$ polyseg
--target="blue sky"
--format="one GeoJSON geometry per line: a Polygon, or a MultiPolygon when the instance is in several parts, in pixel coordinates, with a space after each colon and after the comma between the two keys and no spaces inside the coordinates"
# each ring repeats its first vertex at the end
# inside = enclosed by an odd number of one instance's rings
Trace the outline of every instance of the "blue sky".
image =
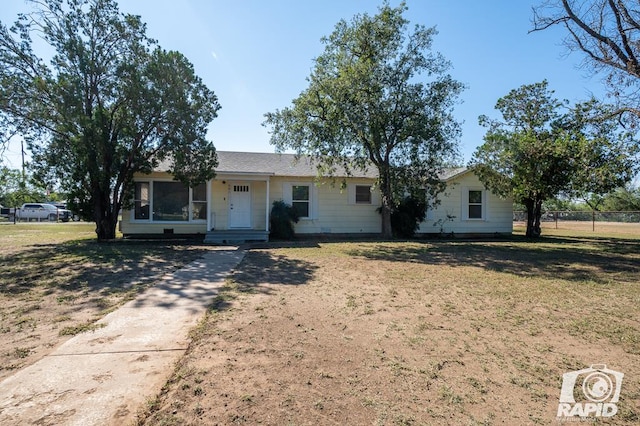
{"type": "MultiPolygon", "coordinates": [[[[375,14],[382,1],[366,0],[331,0],[317,1],[295,0],[119,0],[120,11],[141,15],[148,26],[148,36],[157,39],[162,48],[181,51],[194,64],[196,72],[218,96],[222,109],[210,127],[209,135],[219,150],[273,152],[267,131],[261,124],[265,113],[289,106],[294,98],[307,87],[306,77],[310,74],[314,58],[322,53],[321,37],[330,34],[338,21],[343,18],[349,20],[357,13],[375,14]]],[[[453,115],[463,123],[460,144],[463,160],[468,161],[476,147],[481,144],[485,129],[478,125],[478,115],[496,116],[494,109],[497,99],[517,87],[547,79],[558,97],[573,102],[586,99],[593,93],[599,96],[604,92],[600,78],[589,76],[586,70],[579,67],[583,60],[580,54],[568,54],[560,42],[564,34],[559,28],[528,34],[531,27],[532,7],[542,1],[508,0],[407,0],[408,11],[405,16],[414,24],[437,27],[439,33],[434,40],[434,49],[443,54],[452,64],[451,74],[467,86],[453,115]]],[[[0,11],[0,19],[5,25],[14,22],[17,13],[30,8],[23,0],[5,0],[0,11]]],[[[12,144],[8,158],[13,167],[19,167],[19,146],[12,144]]],[[[390,4],[395,7],[400,0],[391,0],[390,4]]]]}

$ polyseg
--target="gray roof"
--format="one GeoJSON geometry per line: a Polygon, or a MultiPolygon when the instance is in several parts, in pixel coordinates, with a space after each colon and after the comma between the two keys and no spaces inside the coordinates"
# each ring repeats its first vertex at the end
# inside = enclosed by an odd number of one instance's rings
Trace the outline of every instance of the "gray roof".
{"type": "MultiPolygon", "coordinates": [[[[317,176],[317,172],[316,165],[312,163],[311,158],[307,156],[301,156],[297,158],[295,154],[275,153],[237,152],[229,151],[216,151],[219,163],[215,170],[217,174],[265,174],[279,176],[302,177],[313,177],[317,176]]],[[[378,174],[375,167],[370,167],[365,170],[354,169],[351,176],[355,177],[376,178],[378,174]]],[[[170,164],[170,158],[160,163],[156,170],[159,171],[168,171],[170,164]]],[[[346,177],[344,170],[340,168],[335,173],[335,177],[346,177]]]]}
{"type": "Polygon", "coordinates": [[[465,173],[470,170],[466,167],[459,167],[455,168],[445,168],[439,176],[441,180],[446,181],[450,180],[461,175],[465,173]]]}
{"type": "MultiPolygon", "coordinates": [[[[219,164],[216,170],[216,174],[265,174],[279,176],[302,177],[317,177],[316,165],[312,163],[311,158],[307,156],[300,156],[296,158],[295,154],[217,151],[219,164]]],[[[364,170],[352,170],[352,177],[377,178],[378,174],[376,168],[372,166],[364,170]]],[[[448,180],[465,172],[467,168],[453,168],[444,170],[441,176],[442,180],[448,180]]],[[[160,171],[168,171],[170,160],[165,160],[155,170],[160,171]]],[[[347,175],[342,168],[335,172],[335,177],[344,177],[347,175]]]]}

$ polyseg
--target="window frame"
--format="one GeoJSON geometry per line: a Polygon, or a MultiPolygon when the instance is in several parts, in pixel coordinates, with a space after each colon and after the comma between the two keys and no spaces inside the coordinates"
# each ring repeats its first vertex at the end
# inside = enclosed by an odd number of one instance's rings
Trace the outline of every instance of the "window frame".
{"type": "Polygon", "coordinates": [[[164,224],[183,224],[206,223],[207,219],[209,203],[208,199],[210,196],[207,191],[207,184],[203,182],[204,190],[204,200],[194,200],[194,188],[188,187],[188,203],[187,220],[169,220],[165,221],[153,219],[154,214],[154,199],[155,183],[170,183],[175,181],[171,179],[141,179],[139,180],[134,180],[134,185],[133,204],[130,213],[130,222],[135,223],[164,224]],[[136,202],[141,200],[136,199],[135,185],[143,183],[148,183],[148,199],[145,200],[149,209],[148,217],[142,219],[136,218],[136,202]],[[206,213],[204,218],[194,218],[194,203],[203,205],[206,213]]]}
{"type": "Polygon", "coordinates": [[[132,214],[132,220],[137,221],[149,221],[151,218],[151,202],[150,198],[151,190],[151,183],[148,179],[143,181],[134,181],[134,196],[132,214]],[[147,184],[147,198],[142,198],[142,190],[140,197],[137,197],[137,184],[147,184]],[[142,210],[145,206],[147,208],[146,217],[137,217],[137,210],[143,211],[142,210]],[[140,206],[138,210],[137,204],[140,203],[140,206]],[[147,204],[142,205],[143,202],[147,204]]]}
{"type": "Polygon", "coordinates": [[[307,186],[309,189],[309,205],[308,216],[298,218],[302,221],[313,221],[318,219],[319,213],[318,198],[319,200],[318,188],[315,182],[310,180],[289,180],[282,182],[282,201],[291,206],[293,206],[293,188],[297,186],[307,186]]]}
{"type": "Polygon", "coordinates": [[[465,205],[464,206],[464,216],[465,220],[472,221],[486,221],[486,207],[487,203],[486,190],[482,188],[469,187],[464,189],[465,193],[464,194],[465,205]],[[471,192],[476,192],[480,194],[480,201],[478,202],[476,201],[472,202],[471,198],[471,192]],[[471,207],[479,208],[480,217],[472,216],[471,211],[471,207]]]}
{"type": "Polygon", "coordinates": [[[361,184],[354,184],[354,204],[359,205],[372,205],[373,203],[373,193],[371,189],[371,185],[361,184]],[[368,200],[364,201],[359,201],[358,198],[358,190],[359,188],[363,188],[365,189],[367,194],[368,194],[368,200]]]}
{"type": "Polygon", "coordinates": [[[312,215],[312,209],[311,211],[312,206],[311,202],[312,194],[312,184],[298,183],[291,183],[291,205],[295,210],[295,203],[301,204],[302,203],[307,203],[307,216],[300,215],[298,219],[310,219],[312,215]],[[307,187],[307,200],[299,199],[294,199],[294,187],[307,187]]]}

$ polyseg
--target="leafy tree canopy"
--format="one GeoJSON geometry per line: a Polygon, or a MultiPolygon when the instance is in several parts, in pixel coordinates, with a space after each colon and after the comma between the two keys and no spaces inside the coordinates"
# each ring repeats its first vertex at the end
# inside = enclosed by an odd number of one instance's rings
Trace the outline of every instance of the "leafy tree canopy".
{"type": "Polygon", "coordinates": [[[180,53],[161,49],[145,32],[146,28],[139,17],[120,13],[115,0],[39,0],[30,2],[36,11],[20,16],[11,29],[0,23],[0,126],[6,134],[18,134],[25,138],[33,155],[33,166],[40,179],[48,181],[57,180],[68,195],[70,207],[90,213],[97,226],[98,240],[114,239],[119,210],[129,201],[133,175],[138,172],[148,172],[163,158],[172,158],[171,172],[183,182],[194,185],[212,177],[217,161],[213,144],[205,138],[208,124],[215,118],[220,107],[216,97],[195,74],[192,64],[180,53]],[[32,39],[34,33],[48,45],[54,54],[48,63],[34,52],[32,39]]]}
{"type": "Polygon", "coordinates": [[[487,188],[504,197],[513,197],[514,201],[525,206],[528,214],[527,236],[536,237],[540,235],[540,220],[543,202],[554,198],[561,194],[580,194],[586,199],[589,194],[604,194],[629,181],[637,170],[637,145],[633,139],[633,133],[622,129],[612,115],[606,113],[610,107],[600,104],[594,100],[569,108],[567,102],[556,99],[544,81],[515,89],[497,102],[496,107],[502,114],[503,120],[491,120],[482,116],[479,121],[488,128],[483,145],[477,148],[470,163],[487,188]]]}
{"type": "Polygon", "coordinates": [[[47,197],[47,189],[30,176],[23,174],[20,170],[12,169],[2,166],[0,169],[0,204],[6,207],[20,207],[23,203],[32,202],[43,202],[47,197]]]}
{"type": "Polygon", "coordinates": [[[279,150],[291,149],[316,159],[319,175],[332,176],[341,168],[349,174],[358,169],[376,167],[379,175],[378,183],[382,196],[382,231],[384,236],[391,237],[391,212],[406,193],[415,193],[428,188],[434,195],[443,188],[437,176],[444,162],[456,156],[459,127],[452,115],[452,109],[463,86],[446,73],[451,65],[438,53],[431,51],[435,29],[417,25],[411,28],[402,13],[407,9],[404,3],[393,9],[386,2],[375,16],[357,15],[349,22],[340,20],[331,35],[322,39],[325,46],[324,52],[316,58],[307,89],[294,99],[291,107],[266,114],[265,126],[270,128],[271,142],[279,150]]]}

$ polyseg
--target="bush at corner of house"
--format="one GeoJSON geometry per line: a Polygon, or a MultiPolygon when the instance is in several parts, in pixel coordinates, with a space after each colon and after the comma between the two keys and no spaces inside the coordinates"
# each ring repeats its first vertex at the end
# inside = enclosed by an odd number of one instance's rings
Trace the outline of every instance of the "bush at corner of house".
{"type": "Polygon", "coordinates": [[[393,232],[395,236],[400,237],[409,238],[413,237],[415,233],[418,229],[421,222],[425,219],[426,213],[426,204],[424,200],[421,200],[411,196],[406,196],[399,204],[391,216],[391,223],[393,232]]]}
{"type": "Polygon", "coordinates": [[[270,237],[274,239],[292,239],[294,236],[294,228],[293,224],[299,222],[299,217],[297,211],[292,206],[287,204],[283,201],[274,201],[272,207],[270,218],[270,237]]]}

